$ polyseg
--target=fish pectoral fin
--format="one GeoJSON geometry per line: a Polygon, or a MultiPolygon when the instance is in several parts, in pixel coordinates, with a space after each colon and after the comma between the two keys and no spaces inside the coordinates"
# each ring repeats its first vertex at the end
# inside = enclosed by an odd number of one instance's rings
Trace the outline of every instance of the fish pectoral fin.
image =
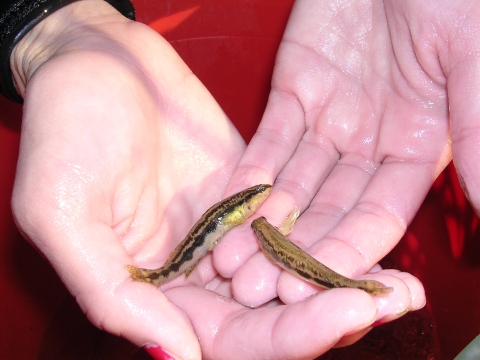
{"type": "Polygon", "coordinates": [[[213,251],[213,250],[223,236],[222,234],[222,236],[215,241],[214,241],[210,243],[209,244],[208,249],[209,253],[211,251],[213,251]]]}
{"type": "Polygon", "coordinates": [[[229,227],[229,228],[237,226],[243,223],[246,219],[246,217],[243,209],[243,205],[239,205],[231,212],[227,214],[225,214],[219,222],[219,225],[221,225],[229,227]]]}
{"type": "Polygon", "coordinates": [[[296,206],[295,206],[278,229],[281,234],[285,236],[292,232],[296,221],[300,214],[300,209],[296,206]]]}
{"type": "Polygon", "coordinates": [[[192,272],[195,268],[197,266],[198,262],[196,263],[185,272],[185,278],[187,278],[192,272]]]}

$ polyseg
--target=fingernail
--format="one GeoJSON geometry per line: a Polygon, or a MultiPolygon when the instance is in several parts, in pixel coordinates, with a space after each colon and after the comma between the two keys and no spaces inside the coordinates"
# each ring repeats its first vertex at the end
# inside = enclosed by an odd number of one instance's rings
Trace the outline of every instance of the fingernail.
{"type": "Polygon", "coordinates": [[[163,348],[157,345],[151,344],[146,344],[148,345],[144,345],[144,348],[151,357],[156,360],[176,360],[172,356],[167,353],[163,348]]]}

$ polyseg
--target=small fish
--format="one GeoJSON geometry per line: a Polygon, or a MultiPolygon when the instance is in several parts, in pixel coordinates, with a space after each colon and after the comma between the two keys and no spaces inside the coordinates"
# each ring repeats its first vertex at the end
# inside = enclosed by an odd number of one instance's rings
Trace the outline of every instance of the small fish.
{"type": "Polygon", "coordinates": [[[223,200],[217,203],[207,210],[192,228],[185,238],[180,242],[170,254],[164,266],[157,269],[143,269],[128,264],[126,267],[134,281],[145,282],[158,286],[179,276],[184,273],[187,278],[200,260],[210,251],[214,248],[224,234],[232,228],[242,223],[256,211],[269,195],[272,189],[271,185],[265,184],[261,184],[246,189],[223,200]]]}
{"type": "Polygon", "coordinates": [[[391,293],[394,289],[374,280],[352,280],[337,273],[324,265],[308,254],[299,247],[290,241],[285,235],[293,229],[293,224],[300,213],[296,208],[287,218],[285,222],[279,230],[268,222],[265,217],[261,217],[254,220],[251,225],[259,242],[260,247],[267,259],[293,275],[324,288],[338,288],[342,287],[357,288],[361,289],[372,295],[382,295],[391,293]]]}

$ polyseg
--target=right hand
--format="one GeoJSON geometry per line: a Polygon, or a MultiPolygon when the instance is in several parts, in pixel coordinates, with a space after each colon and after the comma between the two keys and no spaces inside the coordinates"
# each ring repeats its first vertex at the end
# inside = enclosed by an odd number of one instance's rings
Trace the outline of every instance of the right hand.
{"type": "Polygon", "coordinates": [[[150,344],[160,345],[177,359],[200,358],[201,352],[197,337],[189,318],[158,289],[150,285],[133,282],[124,266],[128,264],[157,267],[161,265],[175,245],[209,206],[220,200],[230,176],[244,149],[245,143],[213,98],[166,41],[147,26],[127,20],[104,1],[85,0],[73,3],[52,14],[28,33],[13,52],[13,69],[17,86],[24,99],[24,108],[19,159],[12,202],[15,217],[20,229],[50,262],[91,322],[100,328],[130,340],[139,346],[150,344]]]}

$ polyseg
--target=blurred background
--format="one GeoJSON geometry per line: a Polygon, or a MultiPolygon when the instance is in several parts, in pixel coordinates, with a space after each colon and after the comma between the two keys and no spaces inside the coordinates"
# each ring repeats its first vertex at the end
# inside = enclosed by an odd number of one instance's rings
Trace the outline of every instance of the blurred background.
{"type": "MultiPolygon", "coordinates": [[[[394,268],[412,273],[420,279],[425,286],[428,302],[424,309],[407,315],[391,323],[377,327],[355,345],[341,349],[333,349],[319,359],[453,359],[480,331],[480,243],[479,222],[466,200],[457,181],[454,168],[450,165],[437,180],[402,241],[381,263],[385,268],[394,268]]],[[[21,106],[0,97],[0,355],[0,359],[149,359],[147,353],[124,340],[98,330],[89,323],[45,259],[24,240],[16,228],[11,213],[10,202],[19,144],[21,116],[21,106]]],[[[260,121],[267,100],[276,52],[294,0],[134,0],[138,21],[148,24],[166,38],[210,91],[248,142],[260,121]]]]}

